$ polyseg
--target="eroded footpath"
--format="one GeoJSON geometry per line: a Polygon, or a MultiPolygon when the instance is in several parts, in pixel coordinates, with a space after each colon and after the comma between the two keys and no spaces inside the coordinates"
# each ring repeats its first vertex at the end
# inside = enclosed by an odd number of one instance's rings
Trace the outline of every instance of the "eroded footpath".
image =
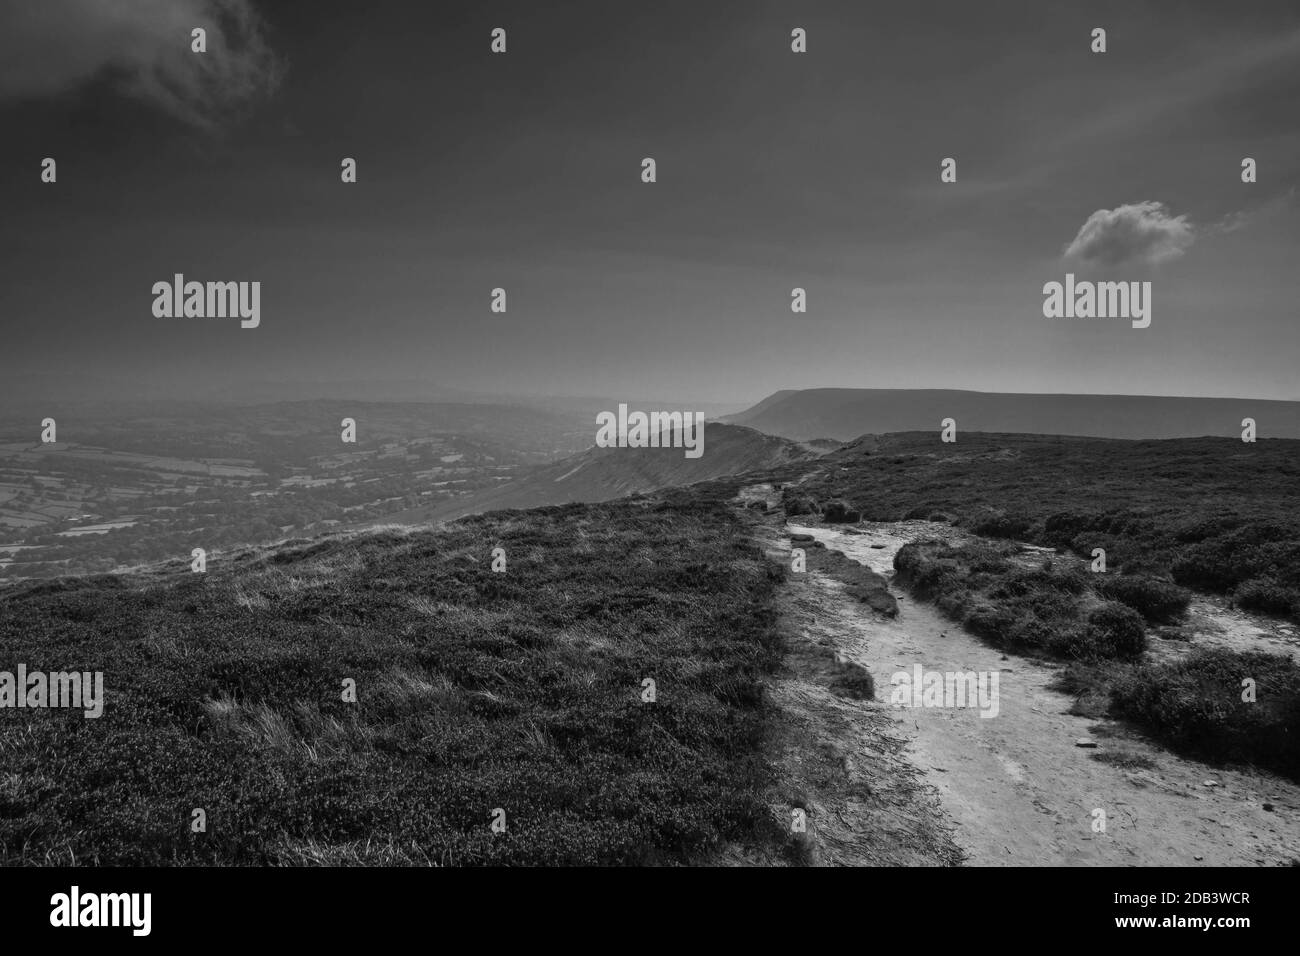
{"type": "MultiPolygon", "coordinates": [[[[875,700],[834,701],[844,713],[821,730],[836,735],[832,746],[859,767],[862,786],[870,787],[873,771],[896,783],[910,779],[895,763],[905,759],[917,774],[900,803],[901,825],[891,839],[925,839],[937,834],[924,797],[933,793],[955,843],[971,865],[1284,865],[1300,859],[1300,787],[1274,776],[1245,769],[1220,769],[1178,756],[1118,724],[1069,714],[1072,698],[1050,688],[1057,669],[1048,663],[1003,653],[984,644],[896,586],[898,614],[892,619],[853,599],[833,576],[812,568],[792,576],[784,614],[801,637],[800,646],[823,646],[840,659],[863,666],[875,677],[875,700]],[[895,707],[890,704],[891,676],[919,665],[926,671],[998,673],[999,705],[996,717],[981,717],[977,707],[895,707]]],[[[896,550],[909,541],[954,533],[949,526],[910,521],[844,529],[788,523],[775,551],[789,553],[792,534],[806,535],[889,578],[896,550]]],[[[852,828],[832,836],[826,862],[916,863],[906,853],[882,854],[882,841],[871,839],[865,854],[835,846],[853,841],[852,828]]],[[[792,707],[812,693],[795,676],[777,688],[778,699],[792,707]]],[[[920,853],[925,862],[950,862],[942,852],[920,853]]]]}

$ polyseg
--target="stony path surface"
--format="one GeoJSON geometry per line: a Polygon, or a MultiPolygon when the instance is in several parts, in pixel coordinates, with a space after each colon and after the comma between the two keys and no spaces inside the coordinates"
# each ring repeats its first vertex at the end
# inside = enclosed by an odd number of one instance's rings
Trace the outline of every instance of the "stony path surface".
{"type": "MultiPolygon", "coordinates": [[[[840,653],[868,668],[875,678],[877,702],[858,705],[888,712],[910,745],[904,751],[938,792],[941,806],[955,825],[953,837],[973,865],[1281,865],[1300,859],[1300,787],[1265,773],[1214,768],[1172,754],[1115,724],[1068,714],[1071,698],[1049,688],[1056,668],[1027,658],[1007,656],[977,640],[924,603],[894,587],[901,612],[891,621],[845,599],[840,584],[822,575],[809,574],[802,599],[817,630],[831,636],[840,653]],[[975,707],[894,708],[889,703],[892,674],[911,671],[919,663],[925,671],[998,673],[999,705],[997,717],[982,717],[975,707]]],[[[893,553],[909,540],[952,532],[946,526],[917,521],[846,529],[788,524],[787,533],[805,533],[884,574],[892,575],[893,553]]]]}

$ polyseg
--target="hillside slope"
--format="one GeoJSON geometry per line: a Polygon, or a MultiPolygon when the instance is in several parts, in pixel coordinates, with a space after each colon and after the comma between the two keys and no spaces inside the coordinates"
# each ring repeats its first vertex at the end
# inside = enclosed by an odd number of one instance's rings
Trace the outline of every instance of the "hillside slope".
{"type": "Polygon", "coordinates": [[[530,472],[500,487],[435,506],[408,511],[384,520],[397,523],[414,524],[451,520],[464,515],[509,509],[524,509],[577,502],[594,503],[723,477],[779,468],[794,463],[816,459],[828,449],[768,435],[747,427],[711,422],[705,424],[704,453],[698,458],[687,458],[682,448],[589,448],[584,452],[530,472]]]}
{"type": "Polygon", "coordinates": [[[0,865],[525,864],[693,863],[732,840],[748,846],[785,839],[762,799],[767,773],[757,759],[769,711],[762,686],[781,658],[772,599],[783,570],[759,556],[730,508],[689,499],[670,509],[642,501],[476,517],[443,531],[349,535],[220,557],[206,572],[84,578],[29,585],[0,594],[0,668],[24,661],[29,671],[102,671],[103,716],[88,720],[79,712],[0,709],[0,865]],[[206,833],[189,827],[194,807],[206,811],[206,833]],[[497,546],[508,556],[505,568],[491,567],[497,546]],[[658,683],[657,699],[645,699],[645,679],[658,683]]]}

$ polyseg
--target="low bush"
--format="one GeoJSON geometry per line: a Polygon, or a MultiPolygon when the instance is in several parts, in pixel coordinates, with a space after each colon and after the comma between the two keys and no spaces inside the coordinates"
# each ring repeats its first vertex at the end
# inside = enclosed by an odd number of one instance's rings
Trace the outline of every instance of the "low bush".
{"type": "Polygon", "coordinates": [[[1300,666],[1287,657],[1257,652],[1199,649],[1174,664],[1137,666],[1116,681],[1112,694],[1112,712],[1141,724],[1162,739],[1179,748],[1212,759],[1254,763],[1296,778],[1300,776],[1300,681],[1300,666]],[[1253,680],[1253,699],[1243,700],[1243,680],[1253,680]]]}
{"type": "Polygon", "coordinates": [[[812,515],[817,513],[817,504],[812,498],[801,496],[784,496],[783,501],[783,507],[788,516],[812,515]]]}
{"type": "Polygon", "coordinates": [[[1145,648],[1145,631],[1140,614],[1123,604],[1111,601],[1100,604],[1092,589],[1095,577],[1076,565],[1047,562],[1041,568],[1026,568],[1010,560],[993,545],[974,543],[958,546],[933,541],[908,543],[895,556],[896,580],[921,597],[931,599],[946,616],[963,624],[973,633],[999,647],[1035,651],[1072,659],[1131,659],[1145,648]]]}
{"type": "Polygon", "coordinates": [[[1086,648],[1082,656],[1091,656],[1106,659],[1129,659],[1137,657],[1146,649],[1146,635],[1142,616],[1132,608],[1118,602],[1108,602],[1089,613],[1085,633],[1086,648]]]}
{"type": "Polygon", "coordinates": [[[822,507],[822,516],[824,521],[828,523],[857,523],[861,518],[860,512],[852,507],[848,502],[841,500],[832,500],[825,503],[822,507]]]}
{"type": "Polygon", "coordinates": [[[1241,585],[1234,594],[1235,601],[1240,607],[1272,614],[1300,617],[1300,588],[1283,584],[1275,578],[1254,578],[1241,585]]]}
{"type": "Polygon", "coordinates": [[[975,534],[987,537],[1010,539],[1021,539],[1025,538],[1033,524],[1032,519],[1024,516],[999,513],[982,516],[975,519],[969,529],[975,534]]]}
{"type": "Polygon", "coordinates": [[[1190,592],[1170,582],[1149,577],[1125,574],[1119,575],[1098,574],[1094,583],[1097,591],[1109,599],[1120,602],[1138,612],[1146,620],[1153,623],[1172,623],[1184,614],[1190,602],[1190,592]]]}

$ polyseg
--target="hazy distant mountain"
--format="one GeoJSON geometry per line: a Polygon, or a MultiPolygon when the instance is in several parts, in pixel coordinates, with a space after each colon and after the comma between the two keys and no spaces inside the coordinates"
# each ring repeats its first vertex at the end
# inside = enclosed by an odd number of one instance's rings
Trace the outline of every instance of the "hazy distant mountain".
{"type": "Polygon", "coordinates": [[[343,401],[392,404],[413,403],[455,406],[484,405],[513,406],[549,412],[593,430],[595,415],[625,402],[635,407],[669,411],[701,411],[711,421],[744,408],[743,402],[722,403],[688,400],[670,401],[656,396],[541,394],[503,390],[467,390],[425,379],[405,378],[365,379],[233,379],[213,385],[161,375],[146,379],[103,373],[64,370],[0,375],[0,412],[40,417],[57,412],[89,415],[112,405],[114,413],[133,414],[157,402],[203,408],[214,404],[241,406],[313,401],[343,401]]]}
{"type": "Polygon", "coordinates": [[[764,434],[746,427],[712,422],[705,424],[703,456],[687,459],[682,448],[592,448],[556,463],[536,469],[497,488],[454,501],[402,513],[384,520],[408,524],[450,520],[464,515],[504,509],[521,509],[576,502],[591,503],[732,475],[778,467],[789,463],[815,459],[838,445],[799,442],[764,434]]]}
{"type": "MultiPolygon", "coordinates": [[[[473,402],[372,402],[334,399],[244,404],[193,401],[179,402],[146,401],[87,404],[48,402],[43,413],[56,418],[61,440],[142,454],[254,458],[261,464],[302,464],[294,455],[329,455],[344,451],[365,451],[379,442],[412,442],[438,435],[461,435],[484,443],[485,450],[507,460],[519,455],[537,461],[553,461],[573,454],[589,445],[594,428],[587,416],[532,406],[473,402]],[[341,445],[341,420],[346,417],[356,420],[358,431],[356,448],[341,445]]],[[[0,405],[0,441],[19,442],[40,440],[40,410],[17,411],[0,405]]]]}
{"type": "Polygon", "coordinates": [[[1240,435],[1242,418],[1254,418],[1260,438],[1300,438],[1300,402],[1242,399],[1105,395],[991,393],[956,390],[822,388],[778,391],[749,409],[723,419],[771,434],[797,440],[826,437],[844,441],[866,434],[939,429],[944,418],[954,418],[960,431],[1020,433],[1138,439],[1240,435]]]}

